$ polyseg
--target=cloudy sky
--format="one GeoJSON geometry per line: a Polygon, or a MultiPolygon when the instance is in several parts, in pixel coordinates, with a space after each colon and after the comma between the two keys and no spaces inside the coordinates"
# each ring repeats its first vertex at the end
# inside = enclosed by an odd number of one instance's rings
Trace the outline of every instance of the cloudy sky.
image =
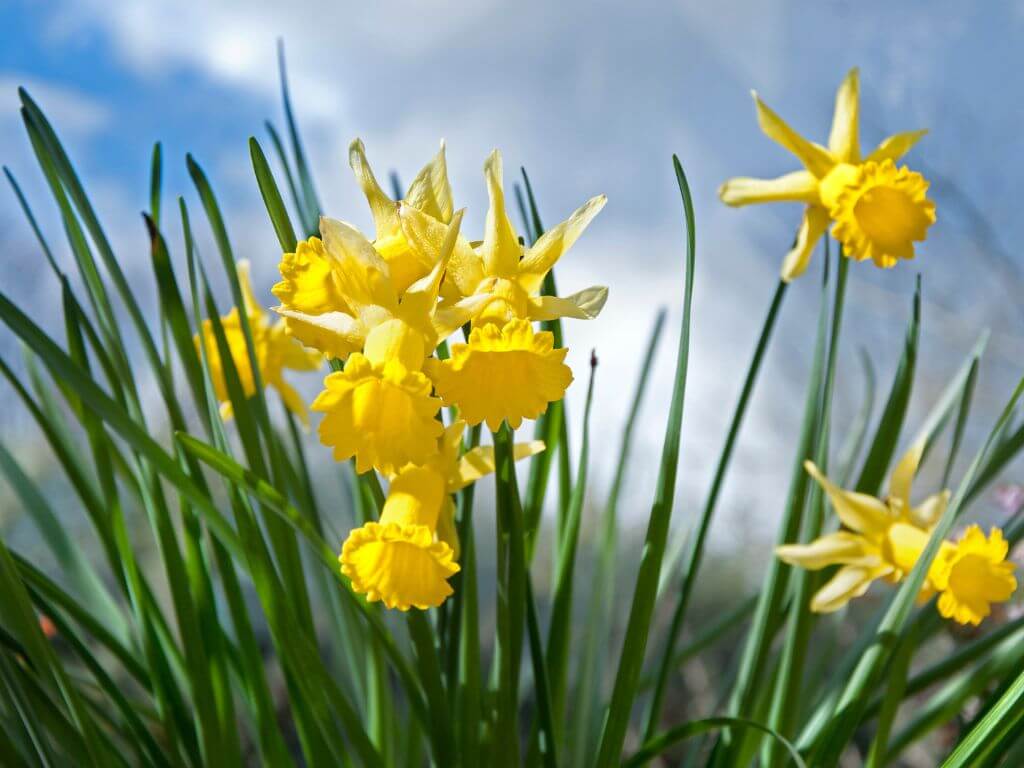
{"type": "MultiPolygon", "coordinates": [[[[578,377],[592,345],[601,359],[595,429],[597,470],[607,470],[644,337],[658,306],[667,305],[677,326],[681,291],[682,215],[669,158],[678,153],[693,185],[698,221],[698,266],[691,383],[684,440],[682,518],[702,494],[799,210],[791,205],[732,210],[717,203],[714,189],[729,175],[775,175],[793,169],[792,159],[758,132],[749,95],[751,87],[807,136],[826,139],[835,88],[850,66],[861,66],[865,146],[893,131],[927,127],[932,131],[907,160],[931,178],[939,218],[917,262],[883,274],[864,264],[853,267],[837,396],[841,415],[852,411],[861,388],[853,353],[868,348],[884,383],[890,378],[898,354],[914,279],[921,273],[926,293],[918,418],[984,327],[993,331],[976,419],[980,432],[1024,365],[1020,196],[1022,103],[1019,85],[1024,8],[1020,3],[892,2],[627,2],[309,2],[140,0],[113,6],[99,0],[5,0],[5,44],[0,49],[0,160],[19,177],[54,242],[62,236],[21,128],[16,87],[25,85],[57,125],[125,262],[147,290],[145,237],[137,212],[145,207],[152,142],[164,142],[166,192],[196,202],[183,168],[190,150],[206,168],[226,209],[238,253],[251,257],[261,290],[273,283],[278,253],[251,175],[246,138],[265,138],[263,119],[281,123],[274,45],[284,39],[294,100],[326,212],[365,226],[370,222],[344,158],[349,140],[360,135],[380,173],[392,168],[408,180],[445,137],[458,206],[468,206],[467,228],[479,231],[486,207],[481,165],[491,147],[503,149],[509,181],[520,165],[529,169],[547,223],[556,222],[593,194],[605,192],[610,203],[558,269],[563,289],[606,283],[612,294],[602,318],[568,330],[578,377]]],[[[810,276],[791,290],[734,469],[727,522],[775,517],[790,463],[815,311],[816,279],[810,276]]],[[[10,193],[0,193],[3,289],[45,306],[55,292],[10,193]]],[[[637,450],[649,466],[657,455],[671,381],[673,334],[667,337],[637,450]]],[[[654,467],[636,476],[628,512],[644,516],[654,467]]]]}

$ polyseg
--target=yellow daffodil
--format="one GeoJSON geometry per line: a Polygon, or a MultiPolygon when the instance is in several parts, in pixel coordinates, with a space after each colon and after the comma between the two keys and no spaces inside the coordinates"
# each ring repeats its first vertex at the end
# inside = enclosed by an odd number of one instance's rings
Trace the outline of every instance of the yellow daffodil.
{"type": "MultiPolygon", "coordinates": [[[[456,238],[445,279],[450,290],[444,305],[474,311],[468,344],[453,344],[449,360],[428,362],[427,369],[444,404],[459,407],[462,418],[474,426],[484,421],[495,431],[504,419],[516,429],[524,418],[535,419],[553,402],[561,399],[573,376],[563,361],[567,350],[555,349],[552,333],[534,331],[530,322],[565,317],[589,319],[597,316],[607,299],[607,288],[593,287],[567,297],[540,296],[545,276],[605,204],[604,196],[594,197],[556,227],[544,234],[532,247],[524,249],[505,209],[501,155],[495,150],[484,166],[490,202],[483,241],[476,250],[462,238],[456,238]]],[[[445,227],[423,215],[412,215],[407,218],[406,239],[424,250],[434,249],[446,235],[445,227]]]]}
{"type": "Polygon", "coordinates": [[[433,380],[438,394],[447,405],[457,405],[462,418],[474,425],[485,420],[492,431],[496,431],[505,419],[514,430],[518,428],[524,418],[535,419],[553,402],[561,399],[573,378],[571,369],[563,363],[567,349],[553,349],[554,337],[549,331],[535,332],[529,320],[515,319],[503,325],[489,324],[472,329],[467,344],[457,343],[452,345],[450,358],[443,361],[429,360],[426,370],[433,380]]]}
{"type": "MultiPolygon", "coordinates": [[[[383,191],[371,170],[362,141],[357,138],[349,147],[349,160],[358,182],[369,204],[376,231],[374,246],[383,259],[388,263],[392,280],[398,292],[402,292],[406,287],[427,274],[433,267],[433,262],[424,259],[422,253],[411,249],[406,241],[398,211],[399,205],[383,191]]],[[[449,223],[453,216],[453,200],[447,172],[444,141],[442,141],[438,154],[417,174],[401,202],[443,224],[449,223]]]]}
{"type": "Polygon", "coordinates": [[[891,268],[901,259],[914,258],[914,243],[925,240],[928,228],[935,220],[935,206],[926,196],[928,183],[920,174],[895,164],[924,134],[925,130],[901,133],[886,138],[866,156],[862,156],[859,141],[859,72],[853,68],[838,89],[831,132],[827,148],[801,137],[754,94],[759,124],[766,135],[794,154],[805,168],[774,179],[734,178],[724,183],[718,193],[727,205],[738,206],[761,202],[794,201],[807,205],[795,244],[783,261],[782,276],[787,282],[803,273],[809,262],[814,245],[825,232],[830,221],[834,223],[832,234],[842,243],[844,255],[858,260],[871,259],[878,267],[891,268]]]}
{"type": "Polygon", "coordinates": [[[930,577],[939,595],[936,607],[944,618],[951,618],[959,623],[977,625],[990,614],[990,604],[1008,600],[1016,590],[1017,582],[1013,574],[1016,565],[1007,561],[1008,544],[999,528],[992,528],[987,538],[979,526],[971,525],[957,543],[944,549],[931,568],[930,577]]]}
{"type": "MultiPolygon", "coordinates": [[[[465,422],[458,421],[443,431],[432,457],[423,465],[408,464],[392,476],[387,497],[379,522],[370,522],[352,531],[344,544],[339,558],[342,573],[351,579],[353,590],[367,595],[369,601],[382,601],[386,607],[407,610],[411,607],[422,609],[439,606],[453,590],[446,580],[458,571],[459,544],[454,521],[454,504],[450,495],[495,470],[493,448],[477,447],[459,457],[465,422]]],[[[543,442],[515,445],[515,459],[521,459],[543,450],[543,442]]]]}
{"type": "MultiPolygon", "coordinates": [[[[273,309],[285,318],[290,332],[304,343],[332,357],[344,359],[354,352],[362,351],[373,328],[397,319],[421,337],[424,356],[431,354],[438,341],[466,322],[487,297],[474,297],[442,307],[438,303],[439,286],[458,236],[462,213],[458,211],[445,228],[446,238],[436,243],[418,243],[407,247],[418,259],[431,265],[423,277],[405,286],[393,278],[392,266],[360,232],[349,224],[324,217],[320,222],[322,239],[312,238],[298,246],[296,253],[285,253],[279,268],[283,279],[271,290],[283,303],[273,309]]],[[[399,221],[427,216],[403,203],[395,210],[399,221]]]]}
{"type": "MultiPolygon", "coordinates": [[[[837,487],[810,461],[804,466],[826,493],[845,529],[825,535],[805,545],[788,545],[777,547],[776,553],[784,562],[813,570],[838,565],[840,570],[812,597],[811,611],[832,612],[865,593],[873,581],[881,577],[894,584],[903,579],[914,566],[927,544],[932,530],[946,508],[950,492],[944,491],[929,497],[914,507],[910,500],[911,484],[922,455],[923,444],[917,443],[901,458],[891,477],[889,496],[884,500],[837,487]]],[[[933,594],[937,587],[929,577],[919,597],[925,600],[933,594]]],[[[942,555],[950,545],[944,543],[942,555]]]]}
{"type": "MultiPolygon", "coordinates": [[[[241,259],[236,267],[252,337],[260,378],[264,386],[270,386],[278,391],[286,407],[307,424],[308,420],[307,410],[299,393],[283,379],[284,369],[303,370],[315,370],[322,364],[322,358],[316,351],[307,349],[288,335],[283,321],[271,323],[253,295],[247,261],[241,259]]],[[[256,393],[255,380],[247,348],[239,309],[236,307],[220,319],[226,340],[245,396],[250,397],[256,393]]],[[[223,364],[210,319],[203,322],[202,333],[193,337],[198,351],[204,345],[215,393],[221,404],[221,416],[226,419],[232,417],[232,409],[225,381],[223,364]]]]}

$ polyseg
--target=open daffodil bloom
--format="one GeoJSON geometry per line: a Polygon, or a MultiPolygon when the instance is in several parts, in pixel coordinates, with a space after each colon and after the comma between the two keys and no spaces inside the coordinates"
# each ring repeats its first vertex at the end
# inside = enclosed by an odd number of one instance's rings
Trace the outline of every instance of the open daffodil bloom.
{"type": "MultiPolygon", "coordinates": [[[[776,553],[784,562],[814,570],[836,565],[840,566],[839,570],[812,598],[811,609],[816,612],[832,612],[865,593],[873,581],[883,578],[892,583],[899,582],[908,574],[927,545],[931,531],[948,504],[949,492],[945,491],[929,497],[915,507],[910,502],[911,483],[921,457],[922,445],[915,445],[900,460],[890,480],[890,494],[885,500],[837,487],[810,461],[804,466],[826,493],[845,529],[825,535],[805,545],[788,545],[777,547],[776,553]]],[[[928,598],[935,589],[929,580],[922,589],[921,598],[928,598]]]]}
{"type": "Polygon", "coordinates": [[[732,206],[781,201],[803,202],[806,206],[794,247],[788,252],[782,267],[782,278],[788,282],[805,271],[816,241],[825,233],[830,221],[834,223],[832,233],[842,245],[844,255],[858,260],[871,259],[878,267],[891,268],[901,259],[914,258],[914,243],[925,240],[928,228],[935,220],[935,206],[926,196],[928,182],[919,174],[894,164],[924,135],[925,131],[905,132],[888,137],[865,157],[861,153],[859,141],[859,77],[856,68],[849,73],[838,90],[833,121],[827,148],[800,136],[754,94],[759,123],[765,134],[794,154],[805,168],[771,180],[747,178],[731,178],[718,190],[722,201],[732,206]]]}
{"type": "MultiPolygon", "coordinates": [[[[911,485],[923,452],[923,443],[917,443],[901,458],[890,480],[890,495],[884,500],[838,488],[825,477],[811,461],[804,466],[825,491],[846,530],[825,535],[805,545],[778,546],[776,553],[784,562],[814,570],[836,565],[840,566],[834,576],[812,597],[811,610],[818,612],[836,611],[854,598],[863,595],[874,580],[883,578],[891,583],[898,583],[912,570],[926,547],[934,527],[945,510],[949,499],[948,490],[931,496],[915,507],[910,502],[911,485]]],[[[941,615],[963,624],[978,624],[990,613],[990,604],[1007,600],[1016,589],[1013,564],[1006,562],[1008,545],[998,528],[993,529],[988,539],[977,525],[971,526],[959,542],[942,541],[918,597],[921,602],[939,593],[937,606],[941,615]]]]}
{"type": "Polygon", "coordinates": [[[978,525],[970,525],[957,544],[945,548],[932,567],[930,575],[935,588],[940,592],[936,606],[943,617],[951,618],[959,623],[977,625],[990,614],[991,604],[1008,600],[1016,590],[1015,564],[1006,560],[1009,546],[999,528],[993,528],[987,538],[978,525]]]}
{"type": "MultiPolygon", "coordinates": [[[[535,332],[530,322],[565,317],[589,319],[597,316],[607,299],[607,288],[592,287],[567,297],[543,296],[540,292],[546,275],[604,205],[604,196],[593,197],[563,222],[546,233],[531,247],[525,250],[507,214],[504,198],[501,155],[495,150],[484,165],[490,202],[483,241],[476,250],[462,238],[456,238],[445,279],[448,290],[445,306],[475,308],[468,344],[454,344],[449,360],[429,362],[426,369],[445,404],[459,407],[462,418],[473,425],[486,421],[490,429],[497,430],[504,419],[516,429],[524,418],[535,419],[553,402],[561,399],[572,380],[571,370],[564,365],[565,349],[554,349],[553,335],[546,331],[535,332]]],[[[447,236],[446,228],[427,216],[410,213],[406,233],[409,241],[429,250],[447,236]]]]}
{"type": "MultiPolygon", "coordinates": [[[[279,392],[286,407],[307,424],[308,414],[303,398],[283,377],[284,369],[314,370],[322,364],[322,357],[313,350],[308,350],[288,335],[283,321],[272,323],[253,295],[249,273],[249,262],[242,259],[235,265],[251,332],[260,380],[264,386],[271,386],[279,392]]],[[[256,378],[252,369],[239,310],[235,307],[220,319],[226,341],[245,396],[250,397],[256,393],[256,378]]],[[[205,320],[200,334],[195,334],[194,341],[198,350],[201,343],[205,349],[215,394],[220,402],[221,416],[226,419],[232,417],[232,409],[226,385],[224,367],[211,321],[205,320]]]]}
{"type": "MultiPolygon", "coordinates": [[[[343,574],[350,577],[354,591],[365,594],[370,601],[382,601],[386,607],[407,610],[411,607],[423,609],[440,605],[452,591],[447,579],[458,571],[459,546],[454,521],[454,505],[450,495],[495,470],[493,448],[475,447],[460,458],[459,453],[465,422],[458,421],[443,431],[432,458],[422,465],[407,464],[393,476],[379,522],[370,522],[352,531],[343,546],[339,560],[343,574]]],[[[515,459],[521,459],[543,450],[543,442],[535,441],[515,447],[515,459]]]]}

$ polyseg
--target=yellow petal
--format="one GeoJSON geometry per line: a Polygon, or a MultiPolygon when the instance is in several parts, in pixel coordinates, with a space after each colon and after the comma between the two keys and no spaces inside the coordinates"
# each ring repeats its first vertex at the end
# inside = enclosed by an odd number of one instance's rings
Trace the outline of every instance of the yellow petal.
{"type": "Polygon", "coordinates": [[[900,159],[904,155],[924,136],[929,132],[925,129],[900,133],[887,137],[867,156],[866,161],[881,162],[887,159],[895,161],[900,159]]]}
{"type": "Polygon", "coordinates": [[[461,327],[484,311],[489,304],[498,300],[490,293],[481,293],[461,299],[454,303],[440,305],[435,312],[433,322],[435,332],[438,338],[446,338],[461,327]]]}
{"type": "Polygon", "coordinates": [[[800,170],[772,179],[762,179],[743,177],[730,179],[720,186],[718,192],[720,198],[725,204],[736,207],[764,202],[797,201],[813,205],[819,203],[818,179],[808,171],[800,170]]]}
{"type": "Polygon", "coordinates": [[[892,518],[887,507],[879,500],[869,495],[840,489],[831,482],[817,467],[813,462],[807,461],[804,464],[805,469],[819,484],[826,493],[841,521],[849,528],[858,533],[879,536],[884,534],[892,522],[892,518]]]}
{"type": "Polygon", "coordinates": [[[522,251],[517,235],[507,215],[503,187],[502,161],[500,152],[494,150],[488,158],[484,166],[489,198],[489,209],[486,215],[484,240],[480,249],[485,271],[488,276],[510,278],[517,274],[522,251]]]}
{"type": "Polygon", "coordinates": [[[456,344],[452,346],[450,359],[443,361],[428,360],[428,372],[445,404],[458,407],[462,418],[471,426],[486,421],[491,431],[496,431],[505,419],[514,430],[519,427],[523,419],[535,419],[545,411],[549,402],[560,400],[572,379],[571,370],[563,363],[567,350],[553,348],[553,335],[548,332],[535,333],[527,320],[513,320],[501,327],[491,324],[472,330],[468,344],[456,344]]]}
{"type": "Polygon", "coordinates": [[[909,518],[913,524],[923,529],[928,530],[937,524],[949,503],[950,491],[945,490],[927,498],[910,510],[909,518]]]}
{"type": "Polygon", "coordinates": [[[566,297],[543,296],[529,299],[529,319],[537,321],[552,320],[564,317],[580,319],[595,319],[603,308],[606,302],[609,290],[603,286],[593,286],[566,297]]]}
{"type": "Polygon", "coordinates": [[[1017,582],[1013,572],[1016,565],[1005,561],[1008,545],[999,528],[993,528],[988,539],[978,525],[972,525],[941,561],[933,567],[933,581],[941,592],[937,605],[941,615],[963,624],[977,625],[991,613],[991,603],[1006,602],[1016,590],[1017,582]]]}
{"type": "Polygon", "coordinates": [[[446,223],[451,220],[454,208],[451,189],[448,177],[445,152],[445,144],[442,139],[438,154],[416,176],[410,186],[404,200],[410,205],[442,223],[446,223]]]}
{"type": "Polygon", "coordinates": [[[339,293],[356,314],[364,306],[375,305],[384,307],[392,311],[397,308],[398,292],[391,280],[390,267],[363,234],[350,224],[321,216],[320,224],[321,234],[326,251],[334,262],[334,275],[339,293]]]}
{"type": "Polygon", "coordinates": [[[294,311],[285,307],[275,307],[274,311],[285,318],[289,332],[304,345],[318,350],[329,357],[341,359],[345,359],[352,353],[362,349],[368,330],[362,322],[342,312],[330,312],[316,315],[312,315],[294,311]]]}
{"type": "Polygon", "coordinates": [[[910,498],[912,483],[924,451],[925,442],[923,438],[911,446],[900,459],[894,469],[890,478],[889,490],[890,498],[902,505],[901,511],[909,513],[911,507],[910,498]]]}
{"type": "Polygon", "coordinates": [[[849,565],[841,568],[813,597],[811,603],[811,611],[818,613],[828,613],[838,610],[847,604],[850,600],[863,595],[870,586],[873,580],[879,576],[878,570],[866,567],[849,565]]]}
{"type": "Polygon", "coordinates": [[[835,159],[825,148],[800,136],[773,111],[762,102],[755,91],[753,92],[759,125],[766,135],[794,154],[815,177],[822,178],[835,163],[835,159]]]}
{"type": "Polygon", "coordinates": [[[527,252],[519,264],[520,282],[528,292],[538,291],[545,276],[562,255],[572,246],[593,219],[606,204],[607,198],[603,195],[592,198],[579,208],[565,221],[544,233],[527,252]]]}
{"type": "MultiPolygon", "coordinates": [[[[494,450],[492,446],[478,446],[465,454],[459,462],[456,475],[449,483],[449,491],[454,492],[463,488],[481,478],[494,472],[495,468],[495,461],[494,450]]],[[[513,450],[514,461],[518,461],[541,452],[546,448],[543,441],[536,440],[528,443],[514,445],[513,450]]]]}
{"type": "Polygon", "coordinates": [[[349,159],[350,165],[369,204],[376,228],[376,239],[385,239],[399,234],[401,230],[396,203],[382,189],[376,179],[367,160],[363,143],[360,139],[355,139],[349,147],[349,159]]]}
{"type": "MultiPolygon", "coordinates": [[[[464,209],[455,214],[438,251],[431,255],[434,265],[426,276],[409,286],[402,298],[399,314],[409,323],[418,327],[425,333],[431,328],[431,318],[436,310],[441,280],[458,240],[464,209]]],[[[409,208],[403,204],[402,209],[405,212],[409,208]]]]}
{"type": "Polygon", "coordinates": [[[775,553],[783,562],[811,570],[819,570],[831,565],[844,564],[876,565],[880,562],[876,548],[862,536],[844,531],[841,531],[825,535],[807,544],[797,545],[785,545],[776,547],[775,553]]]}
{"type": "Polygon", "coordinates": [[[806,208],[793,248],[786,254],[781,271],[781,276],[784,281],[789,282],[802,274],[806,270],[818,241],[824,234],[827,228],[829,220],[827,211],[817,205],[806,208]]]}
{"type": "Polygon", "coordinates": [[[837,91],[833,120],[828,143],[829,150],[838,160],[853,163],[860,163],[859,136],[859,72],[857,68],[852,68],[837,91]]]}
{"type": "MultiPolygon", "coordinates": [[[[402,205],[400,211],[403,233],[410,248],[419,253],[422,259],[436,264],[443,249],[449,226],[426,214],[410,206],[402,205]]],[[[474,251],[470,244],[460,233],[455,240],[443,280],[455,287],[454,295],[460,298],[474,293],[477,287],[484,278],[483,266],[479,255],[474,251]]]]}

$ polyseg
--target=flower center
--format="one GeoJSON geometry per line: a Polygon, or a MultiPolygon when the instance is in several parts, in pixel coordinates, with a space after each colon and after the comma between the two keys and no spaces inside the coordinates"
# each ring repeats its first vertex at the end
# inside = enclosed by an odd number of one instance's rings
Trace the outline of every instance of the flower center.
{"type": "Polygon", "coordinates": [[[854,207],[854,214],[861,229],[873,240],[886,245],[896,245],[915,239],[918,232],[928,224],[919,207],[904,191],[884,186],[867,189],[860,197],[854,207]]]}
{"type": "Polygon", "coordinates": [[[949,589],[956,594],[960,600],[968,603],[990,600],[994,592],[999,592],[1000,583],[993,578],[990,568],[990,563],[985,557],[975,554],[969,554],[960,558],[952,568],[949,577],[949,589]]]}
{"type": "Polygon", "coordinates": [[[888,530],[884,544],[886,558],[899,569],[904,572],[911,571],[928,542],[928,533],[912,525],[905,523],[895,523],[888,530]]]}

